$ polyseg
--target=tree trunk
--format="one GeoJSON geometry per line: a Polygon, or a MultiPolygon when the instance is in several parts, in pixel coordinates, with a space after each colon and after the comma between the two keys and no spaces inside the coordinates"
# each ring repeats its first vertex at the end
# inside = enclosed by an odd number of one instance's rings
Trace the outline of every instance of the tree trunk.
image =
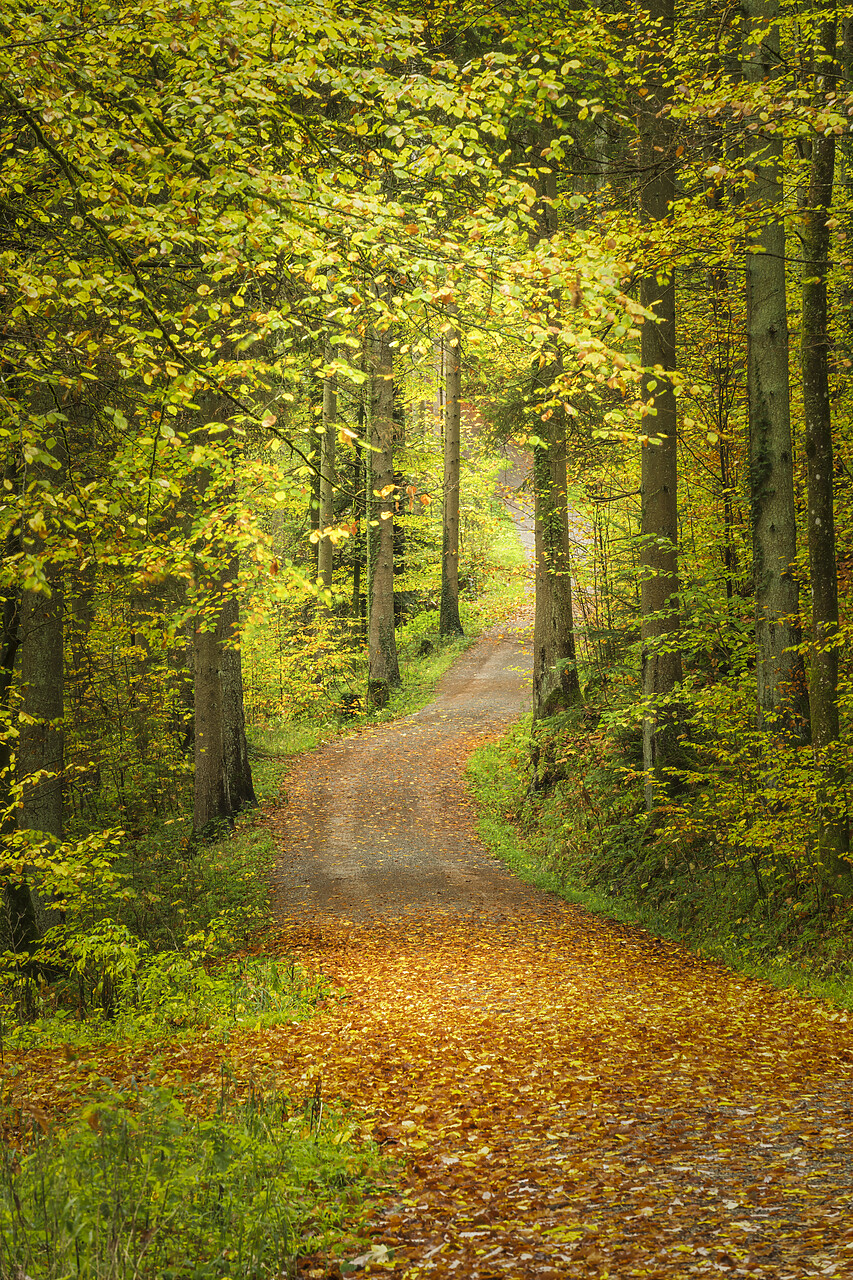
{"type": "MultiPolygon", "coordinates": [[[[326,591],[332,587],[334,543],[324,531],[334,525],[335,452],[337,411],[337,381],[335,376],[327,373],[323,383],[323,431],[321,436],[318,527],[318,575],[326,591]]],[[[326,352],[327,363],[333,359],[333,349],[328,345],[326,352]]]]}
{"type": "Polygon", "coordinates": [[[450,333],[446,347],[446,406],[444,456],[442,574],[439,629],[442,636],[454,636],[463,634],[459,613],[459,530],[461,419],[461,332],[455,327],[450,333]]]}
{"type": "MultiPolygon", "coordinates": [[[[9,835],[15,826],[14,810],[11,810],[14,759],[9,721],[9,703],[16,658],[20,641],[20,598],[16,591],[8,591],[3,602],[2,635],[0,642],[0,709],[3,715],[3,731],[0,737],[0,803],[3,813],[0,826],[3,835],[9,835]]],[[[34,904],[28,881],[8,874],[4,868],[3,877],[5,917],[0,928],[0,945],[3,949],[17,952],[30,950],[39,937],[34,904]]]]}
{"type": "MultiPolygon", "coordinates": [[[[581,693],[576,658],[571,583],[571,568],[568,533],[565,418],[557,409],[548,421],[537,429],[548,443],[534,446],[533,469],[535,504],[535,600],[533,684],[532,691],[534,721],[550,716],[580,703],[581,693]]],[[[550,381],[550,370],[543,379],[550,381]]]]}
{"type": "MultiPolygon", "coordinates": [[[[808,740],[809,712],[803,660],[796,648],[801,641],[798,621],[799,593],[793,567],[797,549],[793,481],[793,456],[790,418],[784,224],[780,215],[783,197],[781,175],[782,137],[756,135],[755,177],[750,196],[764,225],[753,234],[746,261],[747,343],[747,382],[756,633],[756,675],[759,722],[763,728],[784,728],[794,739],[808,740]]],[[[752,44],[744,64],[744,78],[753,85],[776,77],[781,69],[779,27],[764,25],[778,13],[777,0],[746,0],[746,12],[762,35],[761,44],[752,44]]]]}
{"type": "MultiPolygon", "coordinates": [[[[34,591],[23,592],[21,613],[21,713],[17,758],[17,772],[22,788],[19,829],[46,833],[61,841],[63,833],[64,753],[63,713],[64,709],[63,602],[62,578],[52,565],[46,567],[51,596],[34,591]]],[[[17,917],[12,919],[12,932],[16,950],[29,950],[48,927],[59,919],[58,914],[45,905],[33,886],[21,882],[16,893],[18,904],[17,917]]]]}
{"type": "Polygon", "coordinates": [[[194,634],[194,765],[194,834],[201,838],[215,835],[217,824],[231,819],[231,810],[226,782],[223,706],[221,669],[222,649],[218,628],[208,616],[197,618],[194,634]]]}
{"type": "Polygon", "coordinates": [[[371,380],[370,453],[370,493],[368,507],[371,524],[370,551],[371,566],[368,635],[368,702],[379,708],[386,706],[391,688],[400,684],[400,679],[394,627],[394,574],[393,519],[395,483],[393,464],[393,370],[390,332],[385,330],[374,339],[373,367],[371,380]]]}
{"type": "MultiPolygon", "coordinates": [[[[560,370],[556,358],[548,362],[546,352],[534,368],[532,380],[533,401],[539,413],[535,436],[542,442],[534,445],[532,474],[534,490],[535,554],[535,600],[532,699],[534,720],[546,718],[582,701],[576,661],[567,515],[566,420],[562,407],[548,404],[552,397],[549,388],[560,370]]],[[[552,172],[540,176],[540,198],[536,212],[538,225],[532,239],[550,238],[558,226],[555,210],[556,175],[552,172]]],[[[559,294],[552,297],[555,309],[559,308],[559,294]]]]}
{"type": "MultiPolygon", "coordinates": [[[[642,679],[647,708],[643,724],[643,757],[646,774],[646,806],[653,809],[655,790],[674,754],[678,718],[676,710],[666,705],[682,678],[681,654],[678,647],[679,611],[676,402],[673,387],[666,374],[676,368],[675,288],[673,275],[662,265],[641,280],[640,303],[657,317],[657,323],[647,320],[642,328],[641,359],[645,368],[660,367],[662,374],[646,377],[645,395],[654,413],[647,420],[648,442],[641,455],[641,549],[642,679]]],[[[674,160],[670,119],[659,113],[667,107],[669,94],[663,69],[649,72],[639,120],[641,207],[647,223],[666,221],[674,195],[674,160]]],[[[659,20],[659,34],[664,39],[673,31],[674,0],[655,0],[648,5],[651,18],[659,20]]]]}
{"type": "MultiPolygon", "coordinates": [[[[838,593],[833,494],[834,456],[828,370],[829,335],[828,330],[827,275],[829,267],[830,231],[827,225],[832,198],[835,161],[835,135],[829,131],[812,140],[811,171],[803,235],[802,338],[803,397],[808,481],[808,538],[812,601],[813,643],[811,658],[810,708],[813,745],[818,756],[839,740],[838,685],[838,593]]],[[[819,838],[822,865],[832,877],[850,875],[848,820],[846,811],[838,812],[824,803],[819,838]]],[[[819,34],[818,101],[836,85],[836,22],[834,14],[823,23],[819,34]]],[[[840,783],[830,768],[829,785],[840,783]]]]}
{"type": "Polygon", "coordinates": [[[358,406],[358,429],[353,452],[353,512],[356,534],[353,543],[353,567],[352,610],[356,631],[362,642],[367,641],[367,608],[366,577],[368,534],[367,514],[368,510],[367,492],[369,481],[369,464],[365,463],[361,442],[364,436],[365,416],[364,396],[362,391],[358,406]]]}
{"type": "Polygon", "coordinates": [[[256,805],[257,799],[254,788],[245,731],[244,701],[240,639],[239,604],[235,591],[238,569],[236,561],[232,564],[228,584],[230,591],[224,602],[217,629],[217,637],[221,650],[220,670],[222,689],[223,753],[227,802],[231,814],[256,805]]]}
{"type": "MultiPolygon", "coordinates": [[[[218,546],[198,546],[201,568],[197,587],[202,603],[194,624],[193,645],[194,695],[194,832],[200,839],[216,833],[217,824],[230,820],[242,807],[256,803],[245,736],[241,658],[239,648],[239,606],[236,593],[239,570],[238,556],[229,541],[226,523],[226,533],[218,546]],[[208,566],[221,566],[217,572],[208,566]]],[[[204,466],[198,476],[197,499],[199,510],[204,506],[211,483],[210,466],[204,466]]],[[[232,447],[230,427],[223,421],[222,428],[203,434],[208,443],[213,434],[226,455],[232,447]]],[[[212,422],[226,411],[216,402],[207,408],[212,422]]],[[[226,503],[235,499],[230,483],[218,500],[226,503]]]]}
{"type": "MultiPolygon", "coordinates": [[[[0,713],[2,717],[2,732],[0,736],[0,831],[7,836],[15,827],[16,821],[12,803],[14,757],[9,714],[10,698],[20,640],[21,596],[17,589],[9,589],[3,594],[2,631],[0,638],[0,713]]],[[[3,880],[5,917],[0,928],[0,948],[17,952],[29,950],[38,938],[35,908],[28,881],[9,876],[4,868],[3,880]]],[[[20,530],[15,527],[8,536],[5,551],[7,558],[19,555],[21,547],[20,530]]],[[[16,488],[19,481],[18,468],[13,465],[6,468],[6,477],[16,488]]]]}

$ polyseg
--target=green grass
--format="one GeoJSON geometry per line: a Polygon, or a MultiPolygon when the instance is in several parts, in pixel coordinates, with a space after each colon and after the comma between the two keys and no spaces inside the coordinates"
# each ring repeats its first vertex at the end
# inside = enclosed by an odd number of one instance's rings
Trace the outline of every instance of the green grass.
{"type": "Polygon", "coordinates": [[[148,1086],[125,1092],[110,1091],[90,1098],[82,1113],[21,1156],[6,1149],[0,1169],[0,1280],[21,1280],[25,1275],[47,1280],[264,1280],[295,1276],[297,1255],[332,1248],[344,1260],[364,1250],[358,1230],[383,1179],[376,1147],[358,1137],[356,1126],[342,1116],[325,1116],[317,1093],[297,1102],[275,1093],[235,1100],[224,1086],[215,1099],[148,1086]]]}
{"type": "MultiPolygon", "coordinates": [[[[844,1009],[853,1008],[853,978],[849,958],[853,920],[850,909],[822,919],[818,936],[812,936],[789,916],[773,925],[758,915],[736,917],[744,908],[730,884],[728,901],[721,901],[719,886],[713,892],[693,875],[683,886],[674,878],[661,882],[627,883],[622,892],[610,893],[587,881],[564,853],[566,799],[558,790],[532,801],[526,794],[529,777],[530,717],[518,723],[501,742],[489,744],[475,752],[468,764],[469,788],[479,807],[478,831],[486,846],[523,880],[597,914],[647,929],[653,935],[685,945],[697,953],[720,961],[733,970],[809,997],[824,999],[844,1009]],[[780,932],[800,930],[786,945],[780,945],[780,932]]],[[[589,861],[599,875],[608,875],[608,849],[592,840],[589,861]]],[[[637,882],[642,875],[655,875],[638,867],[637,882]]]]}
{"type": "Polygon", "coordinates": [[[318,721],[287,721],[275,726],[247,726],[247,736],[253,777],[259,800],[273,798],[277,790],[277,781],[281,773],[281,768],[277,761],[314,749],[335,737],[340,731],[340,723],[335,717],[318,721]]]}

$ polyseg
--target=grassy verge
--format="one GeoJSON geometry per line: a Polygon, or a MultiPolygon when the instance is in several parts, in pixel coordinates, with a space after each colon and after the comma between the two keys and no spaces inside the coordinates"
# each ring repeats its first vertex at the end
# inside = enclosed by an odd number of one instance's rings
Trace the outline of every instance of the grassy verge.
{"type": "Polygon", "coordinates": [[[343,1116],[324,1116],[313,1097],[297,1105],[279,1093],[236,1098],[224,1087],[215,1100],[149,1086],[92,1096],[81,1114],[20,1156],[5,1154],[0,1170],[0,1279],[16,1280],[25,1275],[47,1280],[165,1280],[184,1276],[200,1280],[244,1280],[295,1276],[298,1256],[332,1248],[340,1256],[360,1254],[366,1242],[353,1229],[354,1207],[362,1217],[382,1179],[376,1148],[357,1141],[343,1116]]]}
{"type": "Polygon", "coordinates": [[[853,933],[850,907],[810,920],[796,909],[775,920],[768,919],[761,902],[747,892],[747,880],[704,873],[696,864],[686,861],[682,867],[654,865],[635,821],[632,846],[627,837],[625,783],[615,800],[616,780],[610,779],[609,803],[624,806],[619,814],[589,788],[593,780],[579,768],[573,754],[581,749],[566,739],[564,762],[570,762],[569,774],[543,794],[530,794],[530,723],[528,718],[518,723],[502,741],[484,746],[473,755],[468,767],[469,787],[481,811],[477,826],[484,843],[523,880],[594,912],[623,922],[639,925],[658,937],[676,941],[741,973],[847,1008],[853,1008],[853,967],[850,962],[853,933]]]}

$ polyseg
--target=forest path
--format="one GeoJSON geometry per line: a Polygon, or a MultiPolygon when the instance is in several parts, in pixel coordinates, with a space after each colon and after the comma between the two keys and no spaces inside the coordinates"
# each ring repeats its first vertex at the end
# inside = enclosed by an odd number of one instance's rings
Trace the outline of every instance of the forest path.
{"type": "MultiPolygon", "coordinates": [[[[464,1280],[727,1276],[796,1280],[805,1276],[853,1278],[853,1066],[847,1015],[742,977],[514,881],[478,844],[461,774],[465,756],[518,712],[523,692],[521,634],[509,632],[481,639],[445,678],[430,709],[303,757],[290,776],[288,807],[268,817],[288,843],[279,877],[281,932],[266,945],[327,974],[346,993],[307,1024],[237,1037],[228,1046],[235,1070],[246,1075],[267,1069],[298,1096],[320,1081],[329,1106],[352,1105],[359,1122],[400,1165],[400,1193],[371,1222],[372,1260],[358,1259],[360,1273],[464,1280]]],[[[317,1257],[302,1260],[301,1277],[339,1277],[338,1263],[317,1257]]]]}
{"type": "Polygon", "coordinates": [[[511,913],[525,906],[534,910],[542,896],[506,871],[480,844],[474,831],[474,806],[466,792],[462,773],[474,748],[502,734],[529,702],[531,618],[524,614],[479,638],[441,679],[433,703],[413,714],[331,743],[300,758],[286,778],[287,806],[269,815],[267,822],[281,842],[283,853],[275,874],[277,909],[291,919],[333,916],[356,921],[400,916],[424,908],[463,913],[511,913]]]}

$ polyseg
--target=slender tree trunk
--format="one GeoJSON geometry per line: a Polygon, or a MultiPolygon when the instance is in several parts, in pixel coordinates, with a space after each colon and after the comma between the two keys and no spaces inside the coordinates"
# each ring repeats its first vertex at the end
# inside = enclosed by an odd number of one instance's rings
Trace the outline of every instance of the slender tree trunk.
{"type": "Polygon", "coordinates": [[[217,626],[209,617],[199,617],[196,622],[193,647],[194,661],[194,833],[202,839],[215,832],[217,823],[230,820],[232,814],[226,781],[221,663],[223,653],[217,626]]]}
{"type": "Polygon", "coordinates": [[[395,483],[393,461],[394,420],[393,415],[393,369],[390,331],[386,330],[375,337],[371,386],[370,445],[370,494],[368,508],[371,523],[370,552],[371,566],[368,635],[368,701],[379,708],[386,706],[391,688],[400,684],[400,679],[394,627],[394,571],[393,520],[395,483]]]}
{"type": "MultiPolygon", "coordinates": [[[[14,779],[14,757],[11,725],[9,721],[10,698],[20,641],[21,597],[19,590],[9,589],[3,594],[2,631],[0,638],[0,712],[2,719],[0,738],[0,834],[7,836],[15,829],[16,819],[12,804],[12,790],[14,779]]],[[[0,928],[0,947],[17,952],[29,950],[39,937],[33,900],[27,880],[11,874],[3,868],[4,919],[0,928]]],[[[7,559],[20,553],[21,546],[20,529],[14,528],[6,540],[5,552],[7,559]]],[[[6,477],[16,488],[19,480],[18,467],[14,464],[6,468],[6,477]]]]}
{"type": "MultiPolygon", "coordinates": [[[[813,643],[811,658],[810,708],[813,745],[818,756],[839,740],[838,686],[838,595],[833,494],[834,456],[828,370],[829,332],[827,282],[831,233],[827,225],[832,199],[835,162],[835,135],[830,131],[813,139],[809,188],[803,236],[804,257],[802,293],[802,372],[808,482],[808,537],[812,601],[813,643]]],[[[832,877],[850,875],[848,815],[824,803],[819,840],[823,866],[832,877]]],[[[836,20],[834,14],[821,25],[817,83],[818,99],[836,87],[836,20]]],[[[841,780],[831,775],[826,781],[837,784],[841,780]]]]}
{"type": "Polygon", "coordinates": [[[358,407],[358,431],[353,454],[353,486],[354,498],[353,513],[357,531],[353,551],[353,598],[352,611],[358,634],[363,642],[367,640],[367,595],[365,588],[369,526],[367,519],[368,505],[367,494],[369,465],[365,464],[361,441],[364,437],[365,415],[364,397],[362,393],[358,407]]]}
{"type": "Polygon", "coordinates": [[[445,347],[446,373],[446,405],[444,455],[442,576],[440,608],[440,634],[444,636],[463,635],[459,612],[459,562],[461,410],[461,331],[455,327],[451,332],[445,347]]]}
{"type": "MultiPolygon", "coordinates": [[[[334,524],[335,451],[337,412],[337,379],[332,373],[324,376],[323,391],[323,429],[321,440],[319,489],[318,540],[318,575],[325,589],[331,589],[332,582],[334,543],[324,532],[334,524]]],[[[327,363],[333,359],[333,349],[328,345],[326,352],[327,363]]]]}
{"type": "MultiPolygon", "coordinates": [[[[581,695],[576,659],[567,514],[566,442],[564,415],[557,409],[537,430],[548,443],[534,446],[533,471],[535,502],[535,578],[536,600],[534,628],[533,701],[533,720],[546,718],[580,703],[581,695]]],[[[544,382],[550,381],[551,370],[542,374],[544,382]]]]}
{"type": "MultiPolygon", "coordinates": [[[[658,322],[646,321],[642,328],[641,357],[644,367],[659,367],[662,374],[646,378],[645,393],[653,412],[647,420],[648,443],[641,455],[641,587],[643,692],[649,706],[642,727],[647,809],[652,810],[656,788],[675,752],[678,713],[666,704],[682,679],[681,653],[678,646],[679,608],[677,472],[677,423],[675,394],[667,373],[676,369],[675,287],[673,273],[663,264],[641,280],[641,304],[656,316],[658,322]]],[[[649,224],[667,220],[674,197],[674,154],[671,125],[665,112],[669,98],[665,68],[656,67],[648,73],[639,126],[642,213],[649,224]]],[[[674,27],[674,0],[654,0],[648,6],[650,16],[657,20],[661,46],[674,27]]]]}
{"type": "MultiPolygon", "coordinates": [[[[20,598],[16,592],[9,592],[3,600],[2,638],[0,642],[0,709],[3,715],[2,734],[0,738],[0,805],[3,811],[0,834],[7,837],[15,828],[15,815],[11,810],[14,760],[9,720],[9,702],[20,638],[20,598]]],[[[35,906],[28,881],[15,874],[10,876],[4,868],[3,877],[5,917],[0,928],[0,947],[17,952],[31,949],[38,937],[35,906]]]]}
{"type": "Polygon", "coordinates": [[[227,585],[228,593],[223,604],[217,629],[217,637],[221,650],[220,674],[222,689],[223,756],[228,807],[231,814],[256,805],[257,799],[254,788],[245,730],[244,697],[240,640],[239,604],[235,591],[238,573],[236,556],[231,564],[227,585]]]}
{"type": "MultiPolygon", "coordinates": [[[[796,649],[801,640],[798,622],[799,594],[793,567],[796,555],[796,529],[793,484],[793,454],[790,418],[785,266],[785,231],[782,216],[782,138],[756,136],[755,178],[750,195],[763,225],[753,236],[746,259],[747,343],[747,381],[756,632],[756,674],[759,721],[766,729],[783,728],[797,740],[808,740],[809,728],[808,698],[802,656],[796,649]]],[[[745,11],[753,21],[756,38],[744,63],[744,78],[754,85],[777,77],[781,68],[778,26],[766,26],[778,15],[778,0],[745,0],[745,11]]]]}
{"type": "MultiPolygon", "coordinates": [[[[226,531],[222,544],[212,548],[201,544],[198,549],[201,567],[198,588],[202,603],[195,621],[193,640],[194,705],[194,833],[202,838],[215,833],[218,822],[230,821],[241,808],[256,802],[246,744],[243,705],[242,671],[238,640],[239,608],[236,594],[239,563],[226,531]],[[210,564],[219,565],[219,572],[211,571],[210,564]]],[[[212,473],[207,465],[199,472],[197,501],[200,509],[210,500],[212,473]]],[[[205,433],[207,443],[213,435],[226,454],[231,446],[229,426],[223,421],[222,427],[205,433]]],[[[226,486],[216,500],[226,504],[234,500],[233,488],[226,486]]],[[[207,406],[211,422],[219,410],[225,416],[221,404],[207,406]]]]}

